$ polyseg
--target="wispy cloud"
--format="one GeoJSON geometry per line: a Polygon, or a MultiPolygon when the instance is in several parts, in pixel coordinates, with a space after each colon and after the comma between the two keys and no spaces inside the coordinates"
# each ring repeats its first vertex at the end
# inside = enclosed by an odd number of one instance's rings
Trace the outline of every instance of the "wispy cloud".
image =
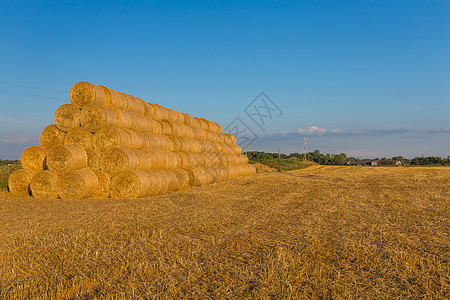
{"type": "Polygon", "coordinates": [[[347,135],[351,136],[360,135],[378,135],[397,134],[401,134],[413,132],[414,130],[404,128],[384,129],[366,129],[362,130],[356,129],[340,129],[336,128],[334,129],[329,129],[323,128],[316,126],[311,126],[305,129],[301,128],[294,132],[289,132],[287,131],[281,132],[281,135],[289,135],[296,134],[310,136],[321,136],[328,135],[326,136],[339,135],[347,135]]]}
{"type": "Polygon", "coordinates": [[[0,143],[3,144],[19,144],[23,145],[28,144],[34,144],[38,141],[34,138],[30,138],[22,137],[20,138],[0,138],[0,143]]]}
{"type": "Polygon", "coordinates": [[[427,133],[450,133],[450,129],[448,128],[438,128],[436,129],[432,129],[427,131],[427,133]]]}

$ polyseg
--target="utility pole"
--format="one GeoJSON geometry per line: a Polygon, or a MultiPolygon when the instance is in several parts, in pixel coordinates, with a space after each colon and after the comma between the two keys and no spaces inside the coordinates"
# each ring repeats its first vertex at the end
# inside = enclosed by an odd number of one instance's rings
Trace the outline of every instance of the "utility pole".
{"type": "Polygon", "coordinates": [[[304,136],[304,161],[306,161],[306,148],[307,142],[306,144],[306,139],[304,136]]]}
{"type": "Polygon", "coordinates": [[[248,156],[247,153],[247,136],[246,135],[244,136],[245,142],[245,155],[248,156]]]}
{"type": "Polygon", "coordinates": [[[280,160],[280,153],[281,149],[279,147],[278,151],[278,155],[280,160]]]}

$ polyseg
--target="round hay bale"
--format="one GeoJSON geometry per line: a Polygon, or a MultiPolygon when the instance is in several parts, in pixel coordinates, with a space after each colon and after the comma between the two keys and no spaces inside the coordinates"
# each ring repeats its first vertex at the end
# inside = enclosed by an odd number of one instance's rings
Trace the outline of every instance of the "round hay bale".
{"type": "Polygon", "coordinates": [[[172,143],[172,147],[173,151],[181,151],[182,149],[182,141],[178,137],[171,135],[165,135],[170,141],[172,143]]]}
{"type": "Polygon", "coordinates": [[[137,170],[130,171],[126,171],[118,173],[111,178],[111,198],[135,198],[142,197],[148,195],[150,188],[150,181],[148,176],[146,172],[137,170]]]}
{"type": "Polygon", "coordinates": [[[168,118],[168,113],[169,115],[168,109],[160,105],[153,103],[153,106],[155,110],[155,119],[158,120],[167,120],[168,118]]]}
{"type": "Polygon", "coordinates": [[[64,140],[64,145],[77,144],[81,146],[86,149],[92,149],[93,147],[93,141],[94,135],[89,131],[82,127],[79,127],[71,129],[66,133],[64,140]]]}
{"type": "Polygon", "coordinates": [[[142,106],[143,111],[142,115],[145,116],[149,115],[148,114],[148,110],[147,103],[143,100],[139,98],[135,97],[136,100],[140,103],[139,106],[142,106]]]}
{"type": "Polygon", "coordinates": [[[106,151],[102,156],[101,161],[101,170],[107,173],[112,175],[121,172],[138,169],[139,165],[139,159],[137,155],[134,151],[124,148],[111,148],[106,151]]]}
{"type": "Polygon", "coordinates": [[[212,152],[208,152],[210,153],[205,153],[205,154],[207,161],[207,165],[212,167],[213,166],[218,166],[220,163],[219,159],[216,153],[212,152]]]}
{"type": "Polygon", "coordinates": [[[226,140],[226,143],[230,145],[235,144],[236,144],[236,138],[235,136],[228,133],[226,133],[222,135],[226,140]]]}
{"type": "Polygon", "coordinates": [[[40,139],[40,145],[45,148],[48,149],[52,148],[54,146],[63,144],[65,135],[65,132],[59,129],[56,125],[52,124],[44,128],[45,129],[41,132],[40,139]]]}
{"type": "Polygon", "coordinates": [[[104,127],[109,126],[116,126],[118,122],[117,117],[113,110],[108,107],[104,107],[96,105],[89,105],[84,108],[81,112],[80,122],[82,127],[91,132],[94,133],[104,127]]]}
{"type": "Polygon", "coordinates": [[[161,134],[162,130],[161,124],[153,119],[149,117],[145,117],[144,119],[145,125],[145,130],[144,132],[146,133],[161,134]]]}
{"type": "Polygon", "coordinates": [[[147,172],[147,173],[151,172],[156,175],[159,176],[160,180],[160,188],[158,192],[159,194],[163,194],[167,192],[169,189],[169,180],[167,177],[166,173],[161,170],[163,169],[157,169],[147,172]]]}
{"type": "Polygon", "coordinates": [[[236,144],[234,144],[230,145],[230,146],[234,154],[241,154],[242,152],[242,150],[240,146],[236,144]]]}
{"type": "Polygon", "coordinates": [[[87,167],[94,171],[100,171],[101,165],[101,152],[97,150],[92,149],[88,149],[86,150],[87,160],[87,167]]]}
{"type": "Polygon", "coordinates": [[[94,171],[94,172],[97,177],[98,184],[96,189],[94,193],[91,196],[91,198],[101,199],[110,197],[110,178],[107,173],[100,171],[94,171]]]}
{"type": "Polygon", "coordinates": [[[194,127],[194,118],[188,114],[183,113],[185,114],[183,114],[184,118],[184,124],[188,125],[186,126],[194,127]]]}
{"type": "Polygon", "coordinates": [[[142,141],[141,137],[136,131],[132,130],[125,130],[126,132],[129,136],[130,143],[128,147],[132,149],[140,149],[142,146],[142,141]]]}
{"type": "Polygon", "coordinates": [[[175,111],[177,115],[177,121],[179,124],[183,124],[184,126],[185,122],[185,114],[182,113],[178,111],[175,111]]]}
{"type": "Polygon", "coordinates": [[[187,188],[189,185],[189,176],[186,170],[180,169],[174,169],[172,171],[176,177],[178,182],[179,190],[187,188]]]}
{"type": "Polygon", "coordinates": [[[150,159],[148,153],[141,150],[134,150],[137,156],[139,161],[138,166],[136,169],[141,170],[149,170],[150,168],[150,159]]]}
{"type": "Polygon", "coordinates": [[[166,177],[168,180],[168,191],[175,191],[180,189],[180,187],[178,183],[178,180],[176,176],[172,171],[173,170],[168,170],[162,169],[164,170],[160,170],[165,173],[166,177]]]}
{"type": "Polygon", "coordinates": [[[181,132],[180,136],[189,138],[193,138],[194,136],[193,128],[184,124],[180,123],[178,123],[178,125],[180,128],[180,132],[181,132]]]}
{"type": "Polygon", "coordinates": [[[59,195],[61,199],[81,199],[89,197],[95,193],[97,189],[98,185],[98,180],[96,174],[91,170],[87,168],[82,169],[74,170],[64,173],[59,178],[59,195]]]}
{"type": "Polygon", "coordinates": [[[210,179],[207,173],[206,172],[204,167],[198,166],[200,167],[190,168],[188,169],[192,172],[193,178],[193,183],[191,183],[195,186],[199,186],[208,184],[210,181],[210,179]]]}
{"type": "Polygon", "coordinates": [[[167,155],[168,158],[166,168],[169,169],[174,169],[179,168],[179,167],[181,163],[181,159],[175,152],[169,151],[165,151],[167,155]]]}
{"type": "MultiPolygon", "coordinates": [[[[162,179],[160,178],[162,178],[159,172],[155,172],[155,170],[148,170],[150,171],[145,171],[149,179],[150,183],[150,188],[148,192],[148,195],[154,195],[160,193],[160,191],[164,189],[165,188],[161,181],[162,179]]],[[[167,185],[167,182],[164,184],[167,185]]],[[[165,181],[165,176],[164,179],[165,181]]]]}
{"type": "Polygon", "coordinates": [[[185,171],[188,176],[188,186],[192,186],[194,182],[194,174],[192,170],[192,168],[184,168],[180,170],[185,171]]]}
{"type": "Polygon", "coordinates": [[[207,167],[206,166],[205,171],[208,177],[208,184],[211,184],[217,182],[218,178],[219,175],[218,175],[215,167],[207,167]]]}
{"type": "Polygon", "coordinates": [[[111,127],[105,127],[98,131],[94,134],[93,145],[96,150],[103,152],[110,148],[127,148],[131,145],[130,136],[124,129],[111,127]]]}
{"type": "Polygon", "coordinates": [[[63,173],[72,170],[85,168],[87,165],[87,155],[85,149],[81,146],[77,144],[72,144],[68,145],[59,145],[54,147],[49,151],[46,162],[49,169],[55,171],[59,173],[63,173]]]}
{"type": "Polygon", "coordinates": [[[145,133],[141,132],[136,132],[139,134],[141,141],[141,149],[146,150],[151,148],[151,146],[150,141],[148,137],[145,133]]]}
{"type": "Polygon", "coordinates": [[[151,118],[154,119],[155,119],[156,112],[154,107],[152,103],[145,103],[146,109],[146,116],[151,118]]]}
{"type": "Polygon", "coordinates": [[[16,196],[26,196],[30,195],[30,181],[31,183],[32,176],[29,172],[23,169],[19,169],[11,173],[8,180],[8,188],[11,193],[16,196]]]}
{"type": "Polygon", "coordinates": [[[34,175],[32,179],[30,185],[31,194],[37,198],[41,198],[54,199],[58,198],[59,188],[59,180],[57,172],[49,170],[45,170],[39,172],[34,175]]]}
{"type": "Polygon", "coordinates": [[[81,110],[77,107],[71,104],[65,104],[61,106],[55,111],[54,118],[56,126],[63,131],[67,132],[69,130],[73,128],[80,127],[80,124],[81,110]]]}
{"type": "Polygon", "coordinates": [[[87,82],[78,82],[71,87],[70,94],[70,100],[72,104],[79,108],[82,108],[90,104],[95,104],[99,105],[104,106],[106,102],[106,97],[104,91],[101,86],[97,86],[87,82]]]}
{"type": "Polygon", "coordinates": [[[130,129],[137,131],[147,132],[147,125],[146,118],[143,116],[135,113],[129,112],[130,115],[132,119],[132,123],[130,129]]]}
{"type": "Polygon", "coordinates": [[[162,134],[167,135],[172,135],[173,131],[172,133],[172,127],[167,120],[163,120],[161,121],[162,129],[162,134]]]}
{"type": "Polygon", "coordinates": [[[131,116],[130,113],[124,110],[119,109],[115,108],[111,108],[114,113],[115,113],[117,120],[116,126],[123,129],[129,129],[132,127],[132,123],[133,121],[131,116]]]}
{"type": "Polygon", "coordinates": [[[120,109],[125,109],[126,107],[126,102],[123,102],[122,99],[116,91],[107,88],[103,86],[99,86],[103,91],[105,95],[105,101],[104,105],[107,107],[112,107],[120,109]]]}
{"type": "Polygon", "coordinates": [[[180,158],[180,168],[188,168],[192,167],[190,159],[190,157],[187,152],[181,151],[175,152],[180,158]]]}
{"type": "Polygon", "coordinates": [[[27,170],[30,174],[34,174],[45,169],[46,163],[47,150],[41,146],[33,146],[26,148],[23,152],[21,156],[21,164],[23,169],[27,170]]]}
{"type": "Polygon", "coordinates": [[[125,96],[127,100],[127,111],[130,112],[137,114],[144,114],[144,108],[142,102],[137,101],[134,96],[126,94],[125,95],[125,96]]]}

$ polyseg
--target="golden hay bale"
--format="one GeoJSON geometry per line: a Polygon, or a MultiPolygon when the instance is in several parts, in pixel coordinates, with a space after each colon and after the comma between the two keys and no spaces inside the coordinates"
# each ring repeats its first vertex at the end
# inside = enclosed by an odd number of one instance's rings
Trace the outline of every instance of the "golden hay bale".
{"type": "Polygon", "coordinates": [[[180,139],[178,137],[171,135],[165,135],[170,141],[172,143],[172,147],[173,151],[181,151],[182,147],[182,143],[180,139]]]}
{"type": "Polygon", "coordinates": [[[132,149],[140,149],[142,146],[142,141],[141,137],[136,131],[132,130],[125,130],[126,132],[129,136],[130,143],[128,147],[132,149]]]}
{"type": "Polygon", "coordinates": [[[93,141],[94,135],[89,131],[82,127],[79,127],[71,129],[66,133],[64,140],[64,145],[77,144],[81,146],[86,149],[92,149],[93,147],[93,141]]]}
{"type": "Polygon", "coordinates": [[[59,145],[54,147],[49,151],[46,162],[49,169],[55,171],[59,173],[63,173],[72,170],[84,168],[87,166],[87,155],[85,149],[81,146],[77,144],[72,144],[68,145],[59,145]]]}
{"type": "Polygon", "coordinates": [[[119,172],[123,172],[129,170],[136,170],[139,166],[139,159],[137,155],[134,151],[124,148],[110,148],[102,155],[101,162],[101,170],[107,173],[112,175],[119,172]]]}
{"type": "Polygon", "coordinates": [[[235,136],[228,133],[224,133],[226,134],[222,134],[222,136],[225,140],[226,143],[230,145],[235,144],[236,144],[236,138],[235,136]]]}
{"type": "MultiPolygon", "coordinates": [[[[170,128],[170,134],[174,135],[175,136],[182,136],[183,132],[182,133],[182,129],[179,124],[173,121],[169,120],[164,120],[161,122],[168,124],[170,128]]],[[[164,123],[163,125],[163,133],[164,131],[164,123]]]]}
{"type": "Polygon", "coordinates": [[[152,170],[147,172],[148,175],[151,176],[158,176],[160,181],[160,187],[158,193],[162,194],[166,193],[169,189],[169,180],[166,174],[166,173],[163,172],[162,169],[155,169],[157,170],[152,170]]]}
{"type": "MultiPolygon", "coordinates": [[[[160,193],[163,189],[167,190],[167,183],[166,181],[163,185],[162,182],[162,176],[159,172],[155,172],[155,170],[147,170],[149,171],[145,171],[149,179],[150,183],[150,187],[148,193],[148,195],[154,195],[160,193]]],[[[163,180],[166,180],[165,176],[163,180]]]]}
{"type": "Polygon", "coordinates": [[[54,118],[56,126],[63,131],[67,132],[70,129],[75,128],[80,126],[80,124],[81,110],[77,107],[71,104],[65,104],[61,106],[55,111],[54,118]]]}
{"type": "Polygon", "coordinates": [[[210,182],[210,178],[209,177],[205,171],[205,168],[200,166],[201,167],[189,168],[185,170],[192,173],[193,179],[192,185],[197,186],[205,185],[209,183],[210,182]]]}
{"type": "Polygon", "coordinates": [[[192,186],[194,182],[194,174],[192,170],[191,169],[193,168],[184,168],[180,170],[185,171],[188,176],[188,186],[192,186]]]}
{"type": "Polygon", "coordinates": [[[145,111],[144,112],[144,108],[142,102],[138,101],[135,97],[131,95],[125,94],[125,96],[127,100],[127,111],[137,114],[141,114],[143,115],[145,111]]]}
{"type": "Polygon", "coordinates": [[[207,167],[206,166],[205,171],[208,177],[208,184],[214,183],[218,180],[218,176],[217,171],[215,167],[207,167]]]}
{"type": "Polygon", "coordinates": [[[130,171],[126,171],[118,173],[111,178],[111,198],[135,198],[142,197],[148,195],[151,186],[150,180],[146,172],[137,170],[130,171]]]}
{"type": "Polygon", "coordinates": [[[112,107],[120,109],[125,109],[126,107],[126,102],[123,102],[122,98],[119,95],[116,91],[109,89],[103,86],[99,86],[103,91],[105,95],[105,101],[104,105],[107,107],[112,107]]]}
{"type": "Polygon", "coordinates": [[[209,153],[205,153],[206,159],[206,165],[211,167],[212,166],[218,166],[220,162],[218,156],[213,152],[207,152],[209,153]]]}
{"type": "Polygon", "coordinates": [[[98,180],[96,174],[91,170],[87,168],[82,169],[74,170],[64,173],[59,178],[59,195],[61,199],[81,199],[89,197],[95,193],[97,189],[98,185],[98,180]]]}
{"type": "Polygon", "coordinates": [[[97,177],[98,184],[96,189],[92,195],[91,194],[91,198],[95,198],[99,199],[104,198],[108,198],[110,194],[110,178],[107,173],[100,171],[94,171],[94,172],[97,177]]]}
{"type": "Polygon", "coordinates": [[[172,171],[176,177],[178,182],[178,185],[180,190],[188,187],[189,185],[189,176],[186,170],[180,169],[174,169],[172,171]]]}
{"type": "Polygon", "coordinates": [[[49,170],[45,170],[39,172],[34,175],[32,179],[30,185],[31,194],[37,198],[47,198],[54,199],[58,198],[59,188],[59,181],[57,172],[49,170]]]}
{"type": "Polygon", "coordinates": [[[160,170],[165,173],[166,177],[168,180],[168,191],[175,191],[180,189],[180,184],[179,186],[178,180],[176,176],[172,171],[173,170],[168,170],[162,169],[164,170],[160,170]]]}
{"type": "Polygon", "coordinates": [[[186,126],[194,127],[194,118],[188,114],[184,113],[183,112],[184,120],[184,124],[188,125],[186,126]]]}
{"type": "Polygon", "coordinates": [[[162,128],[160,123],[149,117],[144,117],[144,120],[145,130],[143,130],[143,132],[148,133],[160,134],[162,132],[162,128]]]}
{"type": "Polygon", "coordinates": [[[168,118],[168,113],[169,115],[168,109],[160,105],[153,103],[152,102],[153,107],[155,110],[155,114],[154,119],[159,120],[167,120],[168,118]]]}
{"type": "Polygon", "coordinates": [[[191,127],[185,124],[179,123],[177,123],[180,128],[180,132],[179,136],[191,138],[195,137],[194,136],[194,129],[191,127]]]}
{"type": "Polygon", "coordinates": [[[149,170],[150,168],[150,159],[148,153],[144,151],[140,150],[134,150],[134,151],[138,158],[139,164],[138,162],[138,167],[135,169],[142,170],[149,170]]]}
{"type": "Polygon", "coordinates": [[[147,132],[148,122],[146,121],[146,117],[143,116],[135,113],[129,112],[129,113],[131,117],[132,121],[130,129],[137,131],[147,132]]]}
{"type": "Polygon", "coordinates": [[[111,108],[115,114],[117,119],[117,121],[116,126],[123,129],[130,129],[132,126],[132,121],[133,121],[131,116],[130,113],[124,110],[119,109],[115,108],[111,108]]]}
{"type": "Polygon", "coordinates": [[[110,127],[105,127],[98,131],[94,134],[93,145],[96,150],[103,152],[110,148],[125,148],[129,147],[131,143],[130,139],[130,135],[127,133],[125,129],[110,127]]]}
{"type": "Polygon", "coordinates": [[[153,134],[146,134],[149,140],[149,142],[150,148],[154,148],[167,150],[171,150],[173,149],[173,145],[170,139],[167,137],[163,135],[153,134]]]}
{"type": "Polygon", "coordinates": [[[236,144],[234,144],[230,145],[230,146],[234,154],[241,154],[242,152],[242,150],[240,146],[236,144]]]}
{"type": "Polygon", "coordinates": [[[145,103],[146,109],[146,116],[150,118],[155,119],[155,116],[156,112],[154,107],[152,103],[145,103]]]}
{"type": "Polygon", "coordinates": [[[100,171],[101,165],[101,152],[97,150],[92,149],[88,149],[86,150],[87,160],[87,167],[94,171],[100,171]]]}
{"type": "Polygon", "coordinates": [[[179,152],[173,152],[180,157],[180,168],[187,168],[192,167],[190,159],[190,157],[187,152],[181,151],[177,151],[179,152]]]}
{"type": "Polygon", "coordinates": [[[146,116],[148,115],[148,110],[147,103],[143,100],[139,98],[135,97],[135,99],[139,102],[141,103],[139,105],[143,107],[143,114],[141,115],[146,116]]]}
{"type": "Polygon", "coordinates": [[[163,130],[163,126],[161,122],[157,120],[154,120],[155,130],[153,133],[158,134],[162,134],[163,130]]]}
{"type": "Polygon", "coordinates": [[[90,104],[105,105],[106,97],[103,89],[99,86],[97,86],[87,82],[78,82],[71,87],[70,94],[70,100],[72,104],[79,108],[82,108],[90,104]]]}
{"type": "Polygon", "coordinates": [[[173,110],[174,109],[167,108],[168,116],[167,115],[167,120],[171,121],[172,122],[178,122],[178,115],[177,111],[173,110]]]}
{"type": "Polygon", "coordinates": [[[184,125],[185,123],[185,114],[182,113],[178,111],[175,111],[175,112],[177,116],[177,123],[182,124],[184,125]]]}
{"type": "Polygon", "coordinates": [[[23,151],[23,152],[21,156],[21,164],[23,168],[32,174],[34,174],[40,171],[44,170],[46,160],[47,152],[47,151],[44,147],[40,146],[32,146],[27,148],[23,151]]]}
{"type": "Polygon", "coordinates": [[[141,147],[140,149],[146,150],[151,148],[150,141],[148,137],[145,133],[141,132],[137,132],[140,137],[141,143],[141,147]]]}
{"type": "Polygon", "coordinates": [[[44,128],[45,129],[41,132],[40,139],[40,145],[45,148],[48,149],[52,148],[54,146],[63,144],[64,139],[65,135],[65,132],[59,129],[56,125],[52,124],[44,128]]]}
{"type": "Polygon", "coordinates": [[[167,135],[172,135],[173,131],[172,133],[172,128],[169,123],[168,120],[163,120],[161,121],[162,129],[162,134],[167,135]]]}
{"type": "Polygon", "coordinates": [[[19,169],[10,174],[8,181],[8,188],[11,193],[16,196],[27,196],[30,194],[30,190],[29,186],[32,178],[32,175],[27,171],[23,169],[19,169]]]}
{"type": "Polygon", "coordinates": [[[175,169],[180,167],[181,165],[181,160],[180,156],[176,154],[176,152],[169,151],[165,151],[167,154],[168,158],[168,162],[166,166],[167,169],[175,169]]]}
{"type": "Polygon", "coordinates": [[[104,127],[111,126],[116,126],[118,121],[116,115],[112,109],[107,107],[104,107],[96,105],[89,105],[84,108],[81,112],[80,122],[82,127],[89,131],[94,133],[104,127]]]}

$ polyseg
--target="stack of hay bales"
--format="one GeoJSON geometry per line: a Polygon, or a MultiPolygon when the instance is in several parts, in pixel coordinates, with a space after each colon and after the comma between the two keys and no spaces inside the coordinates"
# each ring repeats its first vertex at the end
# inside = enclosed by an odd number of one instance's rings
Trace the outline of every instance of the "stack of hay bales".
{"type": "Polygon", "coordinates": [[[198,118],[152,103],[148,103],[138,98],[87,82],[79,82],[72,87],[70,93],[71,104],[64,104],[55,111],[55,123],[46,127],[42,132],[40,138],[40,145],[27,148],[23,153],[21,159],[23,170],[17,171],[10,176],[9,185],[11,193],[18,195],[26,195],[30,193],[37,197],[70,199],[95,197],[100,198],[132,198],[164,193],[182,189],[192,185],[204,185],[227,179],[255,174],[255,168],[248,164],[248,157],[242,154],[234,136],[223,132],[220,125],[203,118],[198,118]]]}

